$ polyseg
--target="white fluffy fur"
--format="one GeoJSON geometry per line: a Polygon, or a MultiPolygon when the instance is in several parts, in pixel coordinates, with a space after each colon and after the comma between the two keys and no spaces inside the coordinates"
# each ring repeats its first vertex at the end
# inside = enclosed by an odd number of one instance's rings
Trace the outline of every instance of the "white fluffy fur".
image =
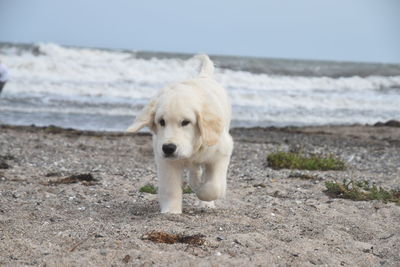
{"type": "Polygon", "coordinates": [[[182,178],[184,169],[188,169],[190,174],[189,184],[201,202],[202,206],[214,207],[214,200],[224,196],[226,189],[226,175],[233,147],[233,142],[229,132],[231,116],[231,106],[226,91],[212,77],[214,69],[213,62],[205,55],[196,56],[202,61],[202,67],[197,78],[165,87],[152,99],[137,118],[132,126],[128,128],[128,132],[136,132],[144,127],[149,127],[153,135],[153,146],[158,173],[159,193],[159,200],[162,213],[182,213],[182,178]],[[176,144],[176,151],[168,158],[163,150],[163,144],[176,144]]]}

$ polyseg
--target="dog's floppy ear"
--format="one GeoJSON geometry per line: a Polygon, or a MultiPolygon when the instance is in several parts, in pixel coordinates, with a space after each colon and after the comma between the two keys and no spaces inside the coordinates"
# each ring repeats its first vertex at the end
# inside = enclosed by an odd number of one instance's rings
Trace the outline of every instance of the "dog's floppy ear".
{"type": "Polygon", "coordinates": [[[215,110],[211,109],[209,105],[204,105],[203,109],[198,115],[198,124],[202,140],[206,145],[211,146],[217,143],[219,139],[223,129],[222,120],[218,114],[215,110]]]}
{"type": "Polygon", "coordinates": [[[129,132],[136,132],[143,128],[147,126],[148,127],[153,131],[155,126],[154,120],[156,109],[157,102],[155,97],[147,104],[141,112],[136,118],[134,122],[127,130],[129,132]]]}

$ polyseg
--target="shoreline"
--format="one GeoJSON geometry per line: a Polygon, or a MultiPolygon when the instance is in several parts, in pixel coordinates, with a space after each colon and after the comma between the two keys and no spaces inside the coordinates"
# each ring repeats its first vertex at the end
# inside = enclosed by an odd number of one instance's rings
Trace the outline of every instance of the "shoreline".
{"type": "MultiPolygon", "coordinates": [[[[400,128],[400,120],[391,119],[385,122],[378,121],[377,123],[373,124],[362,124],[358,123],[350,124],[336,124],[316,125],[294,126],[265,126],[237,127],[231,127],[230,131],[249,131],[262,129],[265,130],[270,130],[293,131],[305,129],[312,130],[310,129],[315,129],[314,133],[319,129],[348,128],[360,127],[365,128],[377,127],[381,127],[400,128]]],[[[30,125],[20,125],[6,124],[0,122],[0,128],[21,129],[30,129],[34,130],[35,129],[39,130],[48,129],[53,129],[57,132],[63,132],[65,131],[90,134],[91,133],[101,133],[106,135],[109,134],[115,134],[126,133],[123,131],[115,131],[93,130],[85,130],[73,128],[57,126],[53,125],[43,126],[38,126],[34,124],[30,125]]],[[[140,132],[138,134],[151,135],[151,132],[140,132]]]]}
{"type": "Polygon", "coordinates": [[[157,196],[138,191],[145,184],[157,184],[155,166],[152,154],[150,133],[100,132],[65,129],[52,126],[44,127],[0,125],[0,157],[9,167],[0,169],[0,265],[102,266],[132,264],[175,266],[201,265],[236,266],[245,264],[275,266],[289,265],[304,266],[316,265],[337,266],[396,266],[400,259],[400,207],[394,204],[377,201],[356,201],[333,198],[325,193],[325,182],[347,179],[367,180],[387,189],[399,188],[400,182],[400,127],[355,125],[349,126],[327,126],[271,128],[231,128],[235,144],[228,175],[228,192],[226,198],[218,201],[216,210],[199,208],[194,194],[184,194],[182,215],[159,214],[157,196]],[[348,167],[343,171],[323,171],[275,170],[268,167],[265,156],[276,151],[301,151],[306,153],[329,154],[343,159],[348,167]],[[190,246],[186,244],[158,244],[144,238],[151,230],[180,235],[204,236],[205,243],[200,246],[190,246]],[[66,178],[90,173],[94,181],[63,184],[56,182],[66,178]],[[315,177],[311,181],[292,177],[294,172],[315,177]]]}
{"type": "MultiPolygon", "coordinates": [[[[372,125],[368,124],[319,125],[311,126],[293,126],[277,127],[273,126],[267,127],[235,127],[230,129],[230,133],[235,138],[242,141],[246,139],[253,138],[253,142],[267,142],[267,140],[262,136],[269,132],[272,133],[278,133],[315,135],[317,134],[324,135],[328,135],[340,137],[350,137],[358,139],[364,139],[383,140],[392,143],[400,143],[400,121],[396,120],[390,120],[386,122],[378,122],[372,125]]],[[[23,125],[0,124],[0,129],[10,129],[18,131],[45,132],[55,134],[67,134],[91,136],[152,136],[151,132],[139,132],[134,134],[122,131],[109,131],[83,130],[72,128],[66,128],[52,125],[46,126],[41,126],[31,125],[27,126],[23,125]]]]}

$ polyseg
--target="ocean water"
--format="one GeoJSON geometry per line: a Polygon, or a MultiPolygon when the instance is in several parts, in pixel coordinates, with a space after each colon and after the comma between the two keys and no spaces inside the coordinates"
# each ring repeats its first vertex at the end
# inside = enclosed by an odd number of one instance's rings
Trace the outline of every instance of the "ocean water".
{"type": "MultiPolygon", "coordinates": [[[[30,45],[19,45],[2,43],[0,47],[0,60],[7,65],[10,70],[11,79],[6,85],[0,97],[0,123],[19,125],[35,125],[40,126],[53,125],[88,130],[123,131],[133,122],[135,116],[152,95],[165,85],[194,77],[199,70],[199,61],[190,58],[193,55],[109,50],[102,49],[67,47],[49,43],[30,45]]],[[[400,65],[268,59],[220,56],[211,56],[216,65],[215,78],[228,90],[233,106],[233,116],[232,127],[329,125],[340,124],[366,123],[370,124],[391,119],[400,119],[400,65]]]]}

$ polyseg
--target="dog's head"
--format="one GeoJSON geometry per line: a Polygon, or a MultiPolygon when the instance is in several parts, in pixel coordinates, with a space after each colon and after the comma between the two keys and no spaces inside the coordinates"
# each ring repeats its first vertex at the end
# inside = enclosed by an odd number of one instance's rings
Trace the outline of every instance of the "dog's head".
{"type": "Polygon", "coordinates": [[[211,146],[216,144],[220,137],[223,127],[222,121],[220,113],[210,101],[196,89],[191,88],[184,84],[173,88],[164,89],[159,95],[152,99],[137,118],[132,126],[128,128],[128,132],[136,132],[144,127],[149,127],[155,136],[156,153],[163,157],[171,159],[185,159],[190,157],[203,146],[211,146]]]}

